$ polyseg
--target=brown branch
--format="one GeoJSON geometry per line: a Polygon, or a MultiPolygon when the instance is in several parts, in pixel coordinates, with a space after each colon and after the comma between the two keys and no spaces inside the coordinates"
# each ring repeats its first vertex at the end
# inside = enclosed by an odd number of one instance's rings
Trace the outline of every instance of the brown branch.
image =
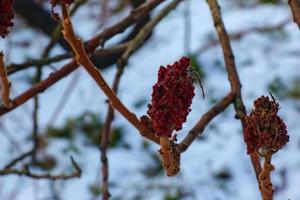
{"type": "Polygon", "coordinates": [[[273,200],[273,196],[274,190],[273,186],[271,182],[271,176],[270,178],[271,170],[272,172],[274,170],[274,166],[271,164],[271,160],[272,154],[270,153],[266,155],[264,159],[264,163],[263,168],[259,175],[260,189],[263,199],[264,200],[273,200]]]}
{"type": "Polygon", "coordinates": [[[157,24],[162,19],[181,2],[183,1],[181,0],[174,0],[165,7],[158,13],[156,17],[145,25],[137,35],[130,43],[129,41],[128,47],[124,53],[121,58],[122,62],[123,62],[127,61],[130,55],[138,48],[151,32],[153,29],[157,24]]]}
{"type": "Polygon", "coordinates": [[[31,172],[28,168],[28,166],[25,166],[24,169],[20,170],[12,169],[6,169],[0,170],[0,176],[7,175],[13,175],[26,176],[35,179],[40,179],[59,180],[64,180],[73,178],[77,178],[81,177],[81,170],[77,163],[76,163],[72,157],[71,158],[71,162],[74,169],[74,172],[68,175],[64,174],[53,175],[49,173],[45,174],[36,174],[31,172]]]}
{"type": "MultiPolygon", "coordinates": [[[[265,33],[275,31],[280,30],[285,27],[285,26],[291,22],[290,18],[286,19],[285,19],[277,24],[273,25],[263,26],[253,27],[233,33],[229,34],[230,41],[239,40],[243,37],[249,34],[257,32],[261,33],[265,33]]],[[[218,39],[213,39],[201,47],[197,50],[196,49],[196,54],[201,54],[210,48],[220,44],[218,39]]]]}
{"type": "MultiPolygon", "coordinates": [[[[114,112],[113,107],[109,103],[107,113],[101,135],[101,140],[99,148],[101,153],[100,159],[102,164],[102,196],[103,200],[108,200],[110,196],[109,189],[108,176],[109,178],[109,169],[107,153],[107,148],[109,144],[109,137],[111,130],[111,125],[114,118],[114,112]]],[[[121,76],[125,67],[125,64],[118,62],[117,66],[117,70],[113,83],[112,90],[117,94],[121,76]]]]}
{"type": "MultiPolygon", "coordinates": [[[[180,153],[176,147],[176,145],[174,142],[174,138],[170,139],[167,137],[161,136],[160,139],[160,144],[161,148],[159,151],[160,156],[162,161],[163,166],[166,172],[167,176],[173,176],[177,175],[180,170],[180,153]]],[[[176,140],[176,135],[175,138],[176,140]]]]}
{"type": "Polygon", "coordinates": [[[297,24],[299,29],[300,29],[300,4],[299,0],[289,0],[288,2],[290,6],[293,16],[293,19],[296,24],[297,24]]]}
{"type": "Polygon", "coordinates": [[[181,153],[182,153],[187,150],[192,143],[198,136],[202,134],[205,128],[210,122],[215,117],[226,109],[233,101],[235,97],[235,95],[231,92],[230,92],[219,102],[213,106],[210,110],[206,112],[196,124],[188,133],[186,137],[178,144],[178,148],[181,153]]]}
{"type": "MultiPolygon", "coordinates": [[[[132,53],[136,51],[140,45],[144,42],[155,26],[156,25],[173,9],[177,6],[180,1],[174,1],[168,5],[163,9],[150,21],[142,28],[140,30],[138,34],[129,42],[127,47],[125,51],[122,55],[117,64],[117,71],[114,79],[112,88],[113,92],[117,93],[120,80],[124,70],[129,58],[132,53]]],[[[112,122],[114,118],[114,113],[113,106],[109,105],[101,137],[100,149],[101,153],[102,171],[102,196],[104,200],[109,199],[110,193],[109,195],[108,180],[109,173],[108,166],[108,159],[106,154],[107,148],[109,141],[109,135],[111,127],[112,122]]],[[[154,137],[154,133],[149,133],[152,134],[154,137]]]]}
{"type": "Polygon", "coordinates": [[[99,45],[103,46],[105,42],[106,41],[117,34],[124,32],[127,28],[128,27],[147,16],[151,10],[152,10],[162,2],[166,0],[151,0],[142,4],[142,5],[131,11],[130,15],[125,18],[118,23],[111,27],[106,29],[101,33],[97,35],[85,43],[86,48],[89,53],[93,52],[99,45]]]}
{"type": "MultiPolygon", "coordinates": [[[[23,104],[36,95],[42,92],[54,84],[58,81],[65,77],[78,68],[78,66],[75,60],[72,60],[71,62],[65,65],[60,69],[50,74],[49,77],[42,81],[34,85],[26,91],[15,98],[12,101],[13,106],[10,108],[6,108],[2,106],[0,106],[0,116],[6,113],[11,111],[19,106],[23,104]]],[[[121,52],[125,50],[126,45],[122,45],[109,49],[103,49],[99,50],[96,52],[99,56],[103,56],[104,57],[108,54],[114,53],[117,52],[121,52]]]]}
{"type": "Polygon", "coordinates": [[[10,97],[10,91],[11,83],[8,78],[4,62],[4,56],[3,52],[0,52],[0,72],[1,90],[1,95],[2,103],[4,106],[4,107],[8,108],[12,107],[12,103],[10,97]]]}
{"type": "MultiPolygon", "coordinates": [[[[107,40],[118,34],[123,32],[130,26],[137,22],[143,24],[141,21],[142,20],[149,15],[150,11],[152,10],[162,2],[166,0],[152,0],[144,3],[138,7],[133,10],[130,14],[119,22],[112,26],[107,28],[96,36],[85,42],[86,50],[90,53],[94,52],[97,47],[102,44],[107,40]]],[[[51,63],[60,61],[64,59],[72,57],[72,54],[68,52],[64,54],[56,56],[49,58],[39,59],[35,59],[19,64],[11,64],[8,68],[8,74],[11,74],[27,68],[31,66],[40,65],[47,65],[51,63]]],[[[107,67],[115,62],[119,56],[118,52],[110,55],[104,58],[95,54],[93,60],[98,63],[101,63],[100,69],[107,67]]],[[[137,23],[137,26],[133,32],[125,40],[125,42],[134,35],[139,28],[137,23]]]]}
{"type": "MultiPolygon", "coordinates": [[[[246,115],[246,111],[241,95],[241,85],[238,74],[237,72],[233,54],[231,47],[229,38],[222,20],[219,6],[217,0],[207,0],[208,4],[210,8],[215,27],[218,35],[219,39],[223,52],[226,68],[231,87],[231,91],[235,94],[234,102],[234,106],[236,113],[236,118],[239,118],[241,120],[243,131],[244,132],[245,125],[243,119],[246,115]]],[[[259,160],[258,154],[250,154],[251,160],[255,173],[257,180],[259,175],[261,171],[261,166],[259,160]]]]}
{"type": "Polygon", "coordinates": [[[146,137],[151,140],[156,142],[157,138],[150,134],[145,127],[141,124],[139,120],[134,113],[132,113],[128,110],[111,89],[106,82],[103,77],[101,73],[93,64],[89,58],[81,40],[77,37],[75,35],[69,15],[68,11],[67,6],[63,4],[62,6],[63,22],[63,33],[64,37],[68,42],[72,48],[75,54],[75,58],[77,62],[83,66],[89,74],[94,80],[108,98],[112,107],[113,107],[117,110],[140,132],[142,136],[146,137]]]}

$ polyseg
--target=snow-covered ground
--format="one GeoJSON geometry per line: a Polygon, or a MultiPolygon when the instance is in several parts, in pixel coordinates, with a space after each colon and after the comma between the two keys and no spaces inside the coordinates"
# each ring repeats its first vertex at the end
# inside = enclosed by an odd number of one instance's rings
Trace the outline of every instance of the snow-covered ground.
{"type": "MultiPolygon", "coordinates": [[[[143,140],[138,133],[122,116],[117,113],[113,126],[123,127],[124,141],[130,148],[119,147],[109,150],[110,182],[110,191],[114,200],[120,199],[129,200],[137,199],[148,200],[173,199],[196,200],[249,200],[260,199],[257,183],[243,139],[240,122],[234,119],[234,111],[231,105],[227,110],[214,119],[204,132],[203,138],[194,142],[182,156],[180,174],[173,178],[166,177],[163,173],[147,177],[144,172],[150,167],[155,167],[157,163],[153,157],[158,149],[158,145],[152,144],[146,148],[143,140]]],[[[253,100],[262,95],[268,95],[269,84],[278,78],[287,86],[287,90],[293,90],[293,81],[300,78],[300,31],[292,21],[279,32],[263,33],[251,33],[231,43],[242,85],[242,94],[248,113],[251,109],[253,100]]],[[[140,107],[135,106],[137,101],[150,102],[152,87],[157,78],[157,71],[160,65],[171,64],[184,55],[184,16],[185,2],[184,2],[156,27],[151,39],[131,58],[123,76],[119,90],[119,96],[126,106],[140,116],[147,112],[147,103],[140,107]]],[[[42,129],[46,128],[63,92],[73,78],[77,75],[76,87],[55,123],[57,127],[62,126],[68,118],[77,116],[86,111],[97,113],[104,119],[107,108],[104,95],[84,70],[81,68],[40,95],[40,124],[42,129]]],[[[286,122],[290,136],[290,141],[286,147],[273,156],[272,161],[276,168],[272,175],[272,182],[279,188],[275,195],[276,200],[300,200],[300,162],[299,151],[300,145],[299,124],[300,106],[299,98],[286,94],[286,98],[278,98],[281,108],[279,113],[286,122]]],[[[97,148],[83,142],[79,136],[74,142],[80,153],[62,153],[67,143],[65,140],[51,140],[46,152],[58,159],[59,163],[53,172],[70,172],[69,156],[72,154],[83,170],[82,178],[68,181],[57,181],[53,186],[63,200],[73,199],[80,200],[93,199],[89,187],[93,184],[100,184],[101,178],[99,152],[97,148]]],[[[229,90],[229,84],[224,66],[223,57],[220,46],[215,46],[196,56],[201,65],[206,76],[202,81],[206,92],[206,100],[202,99],[199,87],[192,105],[192,110],[183,128],[178,134],[179,141],[207,110],[211,107],[213,102],[222,98],[229,90]]],[[[248,8],[240,8],[232,6],[234,1],[222,0],[221,5],[224,22],[228,32],[233,33],[253,27],[276,24],[291,16],[288,5],[279,5],[265,4],[248,8]]],[[[1,128],[0,141],[1,152],[0,159],[3,165],[19,154],[32,148],[28,138],[31,128],[31,120],[32,100],[1,118],[1,128]],[[13,146],[9,141],[7,135],[15,139],[18,143],[13,146]]],[[[55,199],[50,189],[48,181],[36,181],[15,176],[0,177],[0,200],[22,200],[55,199]]],[[[38,59],[41,47],[47,45],[47,39],[37,33],[33,33],[25,29],[11,35],[8,41],[0,40],[0,48],[10,55],[10,60],[20,62],[29,56],[38,59]],[[11,43],[34,37],[37,38],[26,52],[11,48],[11,43]]],[[[210,37],[216,37],[209,9],[205,1],[191,0],[190,11],[192,27],[191,42],[191,54],[209,42],[210,37]]],[[[74,17],[76,28],[84,39],[88,39],[94,34],[97,27],[97,21],[86,22],[87,10],[82,7],[74,17]]],[[[25,75],[32,74],[33,70],[11,76],[14,97],[30,86],[24,83],[25,75]]],[[[112,83],[116,67],[112,67],[103,72],[107,82],[112,83]]],[[[58,48],[52,52],[53,56],[63,50],[58,48]]],[[[64,62],[60,62],[51,66],[60,67],[64,62]]],[[[45,78],[51,69],[47,68],[44,73],[45,78]]]]}

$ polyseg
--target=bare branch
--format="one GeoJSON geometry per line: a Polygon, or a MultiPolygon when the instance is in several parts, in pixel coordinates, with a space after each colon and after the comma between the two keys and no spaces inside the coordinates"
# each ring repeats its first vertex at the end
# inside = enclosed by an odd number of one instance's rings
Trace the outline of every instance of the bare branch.
{"type": "Polygon", "coordinates": [[[54,56],[49,58],[33,59],[20,64],[12,64],[7,67],[7,71],[9,75],[19,71],[27,68],[31,66],[40,66],[47,65],[52,63],[61,61],[65,59],[71,58],[72,56],[72,54],[70,53],[65,53],[65,54],[54,56]]]}
{"type": "Polygon", "coordinates": [[[187,135],[178,145],[179,150],[181,153],[187,150],[188,148],[197,137],[202,134],[205,128],[210,122],[215,117],[226,109],[233,101],[235,97],[235,95],[231,92],[230,92],[219,102],[213,106],[210,110],[206,112],[196,124],[188,133],[187,135]]]}
{"type": "MultiPolygon", "coordinates": [[[[290,23],[291,22],[290,18],[283,20],[277,24],[273,25],[263,26],[253,27],[233,33],[229,34],[230,41],[239,40],[243,37],[249,34],[257,32],[262,33],[272,32],[275,31],[280,30],[290,23]]],[[[220,44],[218,39],[213,39],[201,47],[197,50],[196,49],[196,54],[201,54],[210,48],[220,44]]]]}
{"type": "Polygon", "coordinates": [[[130,15],[125,18],[118,23],[106,29],[101,33],[95,36],[87,42],[85,42],[85,45],[88,53],[95,51],[93,50],[100,45],[103,46],[105,42],[106,41],[117,34],[120,33],[124,32],[127,28],[136,22],[142,19],[149,14],[150,11],[152,10],[162,2],[166,0],[149,0],[151,1],[147,1],[132,11],[131,11],[130,15]]]}
{"type": "Polygon", "coordinates": [[[21,161],[32,154],[33,152],[33,150],[31,150],[27,152],[23,154],[22,154],[16,158],[6,165],[5,165],[4,169],[8,169],[12,167],[17,164],[17,163],[21,161]]]}
{"type": "MultiPolygon", "coordinates": [[[[244,132],[245,125],[243,119],[246,115],[246,111],[241,95],[241,85],[238,74],[237,72],[233,54],[230,43],[229,38],[224,25],[223,21],[221,17],[220,8],[218,4],[217,0],[207,0],[208,4],[210,8],[215,27],[220,41],[223,52],[225,62],[229,80],[231,85],[231,90],[235,95],[234,101],[234,105],[236,113],[236,117],[241,120],[242,127],[244,132]]],[[[262,169],[260,164],[258,155],[255,153],[250,154],[251,159],[257,180],[260,173],[262,169]]]]}
{"type": "Polygon", "coordinates": [[[263,168],[259,175],[260,189],[262,196],[264,200],[271,200],[273,199],[274,189],[272,184],[270,174],[271,176],[271,171],[273,171],[275,169],[273,165],[271,164],[271,160],[272,154],[265,155],[263,168]]]}
{"type": "Polygon", "coordinates": [[[31,172],[28,168],[28,166],[21,170],[11,169],[4,169],[0,171],[0,176],[3,175],[12,175],[26,176],[35,179],[40,179],[59,180],[64,180],[73,178],[77,178],[81,177],[81,174],[82,172],[80,168],[71,156],[71,162],[74,169],[74,172],[68,175],[64,174],[53,175],[49,173],[45,174],[36,174],[31,172]]]}

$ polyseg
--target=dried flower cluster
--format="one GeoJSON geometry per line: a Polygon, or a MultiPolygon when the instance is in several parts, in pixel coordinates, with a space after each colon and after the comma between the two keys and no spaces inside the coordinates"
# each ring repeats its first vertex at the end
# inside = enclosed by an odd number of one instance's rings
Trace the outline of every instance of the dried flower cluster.
{"type": "Polygon", "coordinates": [[[8,29],[9,27],[13,26],[13,24],[12,20],[14,16],[13,9],[14,0],[1,0],[0,3],[0,36],[4,38],[9,32],[8,29]]]}
{"type": "Polygon", "coordinates": [[[289,141],[289,137],[287,131],[285,123],[282,120],[277,114],[279,109],[279,105],[272,96],[272,100],[264,96],[262,96],[255,101],[254,102],[254,109],[249,116],[245,117],[245,141],[247,144],[247,153],[249,154],[256,151],[263,156],[268,153],[273,153],[280,149],[289,141]]]}
{"type": "Polygon", "coordinates": [[[172,65],[168,65],[167,67],[161,66],[158,73],[158,79],[157,83],[153,86],[153,90],[151,104],[148,105],[148,111],[147,113],[150,117],[152,121],[152,126],[154,129],[157,136],[171,137],[173,130],[179,130],[182,128],[182,124],[186,121],[187,116],[190,111],[190,106],[193,98],[195,94],[194,92],[194,88],[191,77],[188,75],[188,71],[190,64],[190,59],[186,57],[182,57],[178,62],[176,62],[172,65]]]}

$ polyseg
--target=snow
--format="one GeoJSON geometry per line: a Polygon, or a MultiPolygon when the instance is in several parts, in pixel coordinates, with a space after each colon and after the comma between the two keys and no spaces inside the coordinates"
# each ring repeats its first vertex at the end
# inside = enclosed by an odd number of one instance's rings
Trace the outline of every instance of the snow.
{"type": "MultiPolygon", "coordinates": [[[[174,196],[179,189],[184,195],[178,199],[188,200],[192,199],[247,200],[260,199],[256,180],[242,136],[240,121],[234,119],[234,111],[232,105],[215,118],[203,133],[203,139],[195,141],[181,157],[181,173],[172,179],[162,174],[149,178],[143,175],[143,170],[154,164],[150,154],[156,153],[159,147],[152,143],[147,151],[141,147],[143,140],[138,133],[120,114],[116,113],[114,125],[123,127],[125,131],[123,132],[126,143],[130,144],[131,148],[118,147],[108,151],[112,199],[135,199],[156,200],[163,199],[168,194],[174,196]],[[214,176],[223,170],[228,171],[232,178],[220,181],[214,176]]],[[[287,84],[300,75],[299,67],[300,59],[300,33],[296,25],[292,22],[283,28],[285,36],[278,36],[270,34],[252,33],[237,41],[231,42],[242,85],[242,94],[248,113],[251,109],[253,100],[262,95],[268,95],[268,83],[278,76],[287,84]]],[[[127,107],[139,116],[146,113],[147,105],[137,109],[134,105],[137,100],[151,101],[152,84],[156,83],[158,66],[171,64],[185,54],[183,38],[184,34],[184,2],[156,27],[151,39],[135,54],[131,57],[122,77],[118,95],[127,107]]],[[[87,110],[98,113],[103,120],[107,109],[106,98],[86,72],[81,68],[71,75],[63,79],[40,95],[40,124],[43,130],[48,126],[50,118],[60,99],[63,92],[76,73],[80,74],[70,98],[55,122],[56,127],[62,126],[68,117],[75,117],[87,110]]],[[[299,103],[297,99],[278,99],[281,106],[280,113],[287,125],[291,139],[286,147],[275,155],[272,161],[276,168],[271,177],[276,186],[283,185],[283,180],[279,172],[286,171],[286,186],[274,194],[276,199],[300,200],[300,166],[299,147],[300,142],[299,103]]],[[[224,65],[223,56],[220,45],[209,49],[197,57],[204,67],[206,79],[202,80],[206,93],[206,100],[201,99],[200,89],[196,87],[196,95],[193,101],[192,111],[178,136],[179,142],[188,131],[211,106],[210,100],[220,99],[228,93],[230,87],[224,65]]],[[[85,145],[80,138],[74,142],[80,153],[72,155],[84,171],[81,178],[64,182],[55,182],[57,190],[62,199],[93,199],[88,188],[90,184],[101,182],[99,149],[85,145]]],[[[249,8],[230,7],[229,1],[220,1],[225,24],[229,33],[233,33],[256,26],[263,26],[275,24],[290,16],[290,11],[287,5],[262,5],[249,8]]],[[[32,100],[14,111],[1,118],[1,126],[5,126],[9,135],[17,140],[20,150],[13,148],[1,128],[0,140],[1,152],[0,157],[1,163],[7,163],[14,157],[29,149],[32,145],[28,141],[28,135],[31,130],[31,121],[32,100]]],[[[0,178],[0,200],[21,200],[50,199],[51,193],[48,181],[33,181],[27,178],[8,176],[0,178]]],[[[47,44],[47,38],[25,30],[11,35],[7,41],[0,40],[0,48],[10,55],[8,62],[13,61],[17,63],[24,61],[27,57],[36,58],[40,57],[40,49],[47,44]],[[37,39],[25,50],[11,47],[8,42],[22,41],[33,37],[37,39]]],[[[205,1],[191,0],[192,33],[191,38],[191,52],[195,52],[200,47],[207,43],[209,34],[216,38],[210,12],[205,1]]],[[[67,142],[63,140],[50,141],[46,152],[58,158],[59,164],[53,172],[70,172],[71,164],[68,157],[73,153],[61,153],[67,142]]],[[[97,28],[97,20],[90,20],[88,10],[82,8],[74,18],[76,30],[85,40],[94,35],[97,28]]],[[[33,74],[34,69],[24,74],[18,73],[10,77],[13,83],[13,97],[31,86],[23,81],[26,75],[33,74]]],[[[115,73],[115,66],[103,71],[105,79],[111,84],[115,73]]],[[[42,76],[47,77],[52,70],[47,68],[42,76]]],[[[59,47],[52,52],[53,55],[62,51],[59,47]]],[[[64,62],[51,65],[58,69],[64,62]]]]}

